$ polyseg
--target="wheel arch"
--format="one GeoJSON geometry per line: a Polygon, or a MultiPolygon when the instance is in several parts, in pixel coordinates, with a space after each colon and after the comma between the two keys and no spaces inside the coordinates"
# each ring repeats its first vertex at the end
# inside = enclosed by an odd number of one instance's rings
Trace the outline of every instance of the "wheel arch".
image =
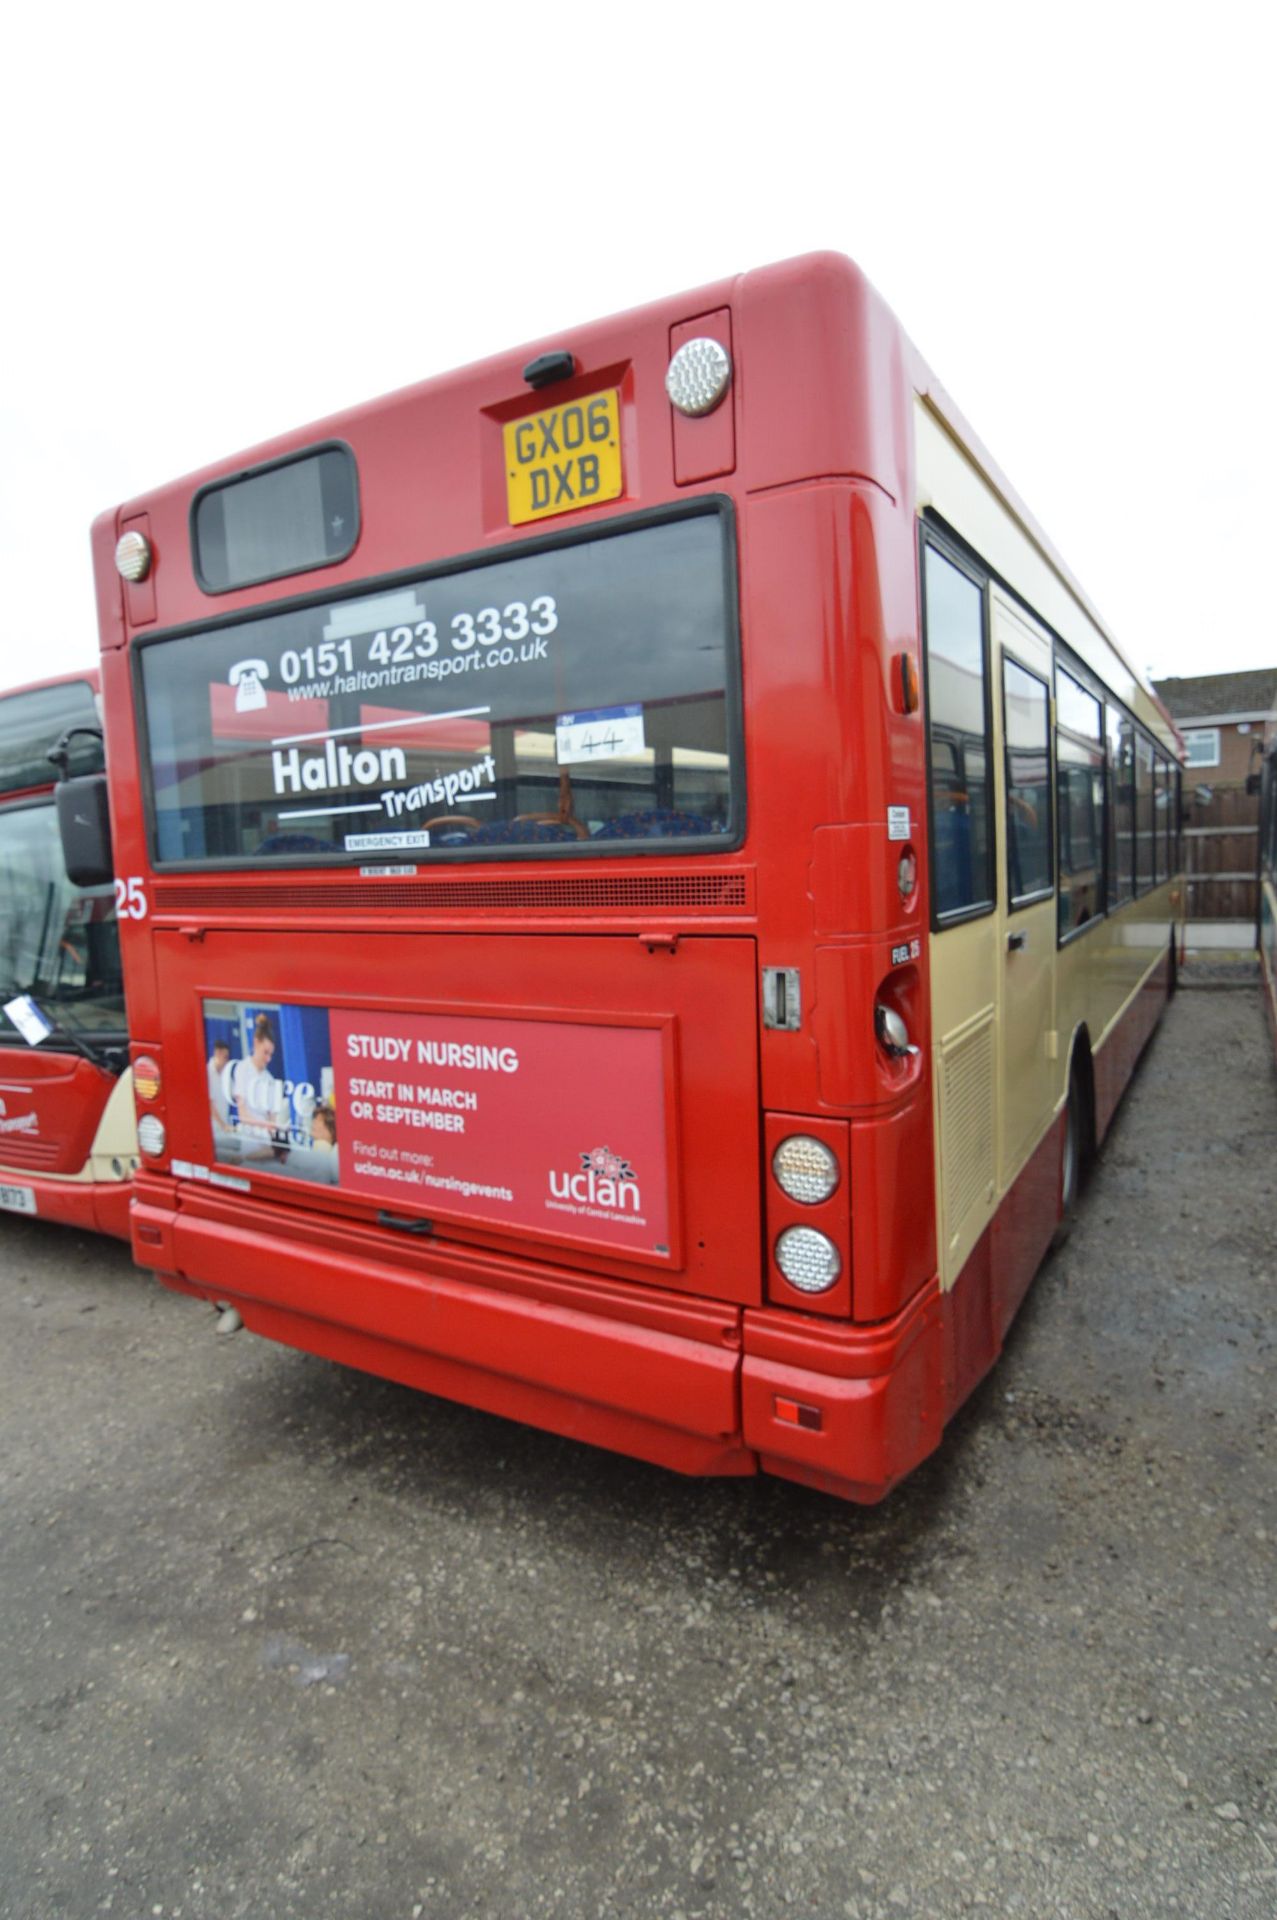
{"type": "Polygon", "coordinates": [[[1078,1078],[1084,1123],[1084,1139],[1082,1143],[1084,1173],[1094,1159],[1097,1143],[1097,1128],[1095,1074],[1089,1030],[1085,1022],[1080,1022],[1071,1035],[1065,1091],[1066,1100],[1074,1075],[1078,1078]]]}

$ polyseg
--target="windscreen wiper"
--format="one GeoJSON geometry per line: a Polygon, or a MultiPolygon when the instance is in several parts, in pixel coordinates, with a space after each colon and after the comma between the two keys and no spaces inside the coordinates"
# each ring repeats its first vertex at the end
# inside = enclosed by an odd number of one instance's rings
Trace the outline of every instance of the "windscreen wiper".
{"type": "Polygon", "coordinates": [[[18,988],[14,994],[6,994],[4,999],[25,998],[47,1024],[50,1031],[38,1044],[43,1045],[47,1042],[65,1050],[73,1051],[94,1065],[116,1076],[130,1063],[128,1047],[117,1042],[105,1042],[95,1043],[76,1033],[58,1021],[44,1003],[28,988],[18,988]]]}

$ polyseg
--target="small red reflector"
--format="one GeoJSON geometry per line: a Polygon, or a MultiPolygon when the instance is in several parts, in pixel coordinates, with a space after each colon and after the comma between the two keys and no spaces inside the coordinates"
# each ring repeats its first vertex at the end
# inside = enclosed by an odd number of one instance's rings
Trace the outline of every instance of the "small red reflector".
{"type": "Polygon", "coordinates": [[[822,1414],[819,1408],[776,1395],[774,1404],[776,1418],[781,1421],[810,1430],[819,1431],[822,1426],[822,1414]]]}

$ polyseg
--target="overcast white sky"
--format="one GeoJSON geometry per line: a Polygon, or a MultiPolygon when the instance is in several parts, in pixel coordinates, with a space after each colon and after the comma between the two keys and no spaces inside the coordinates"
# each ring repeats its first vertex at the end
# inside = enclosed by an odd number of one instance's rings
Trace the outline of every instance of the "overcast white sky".
{"type": "Polygon", "coordinates": [[[698,1],[476,8],[466,16],[379,4],[27,8],[8,15],[0,89],[3,356],[0,360],[0,684],[85,664],[97,654],[87,532],[96,511],[287,429],[487,353],[813,246],[849,252],[875,281],[1139,665],[1177,675],[1277,663],[1266,557],[1277,510],[1273,373],[1274,11],[1220,0],[1210,6],[849,4],[758,9],[698,1]]]}

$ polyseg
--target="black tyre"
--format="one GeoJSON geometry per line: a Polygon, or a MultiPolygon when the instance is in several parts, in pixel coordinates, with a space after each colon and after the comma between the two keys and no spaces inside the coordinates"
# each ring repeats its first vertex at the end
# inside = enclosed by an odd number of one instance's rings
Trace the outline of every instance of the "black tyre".
{"type": "Polygon", "coordinates": [[[1064,1138],[1062,1146],[1060,1188],[1061,1213],[1052,1241],[1052,1248],[1062,1247],[1070,1237],[1076,1217],[1087,1134],[1080,1076],[1075,1068],[1071,1075],[1065,1114],[1064,1138]]]}

